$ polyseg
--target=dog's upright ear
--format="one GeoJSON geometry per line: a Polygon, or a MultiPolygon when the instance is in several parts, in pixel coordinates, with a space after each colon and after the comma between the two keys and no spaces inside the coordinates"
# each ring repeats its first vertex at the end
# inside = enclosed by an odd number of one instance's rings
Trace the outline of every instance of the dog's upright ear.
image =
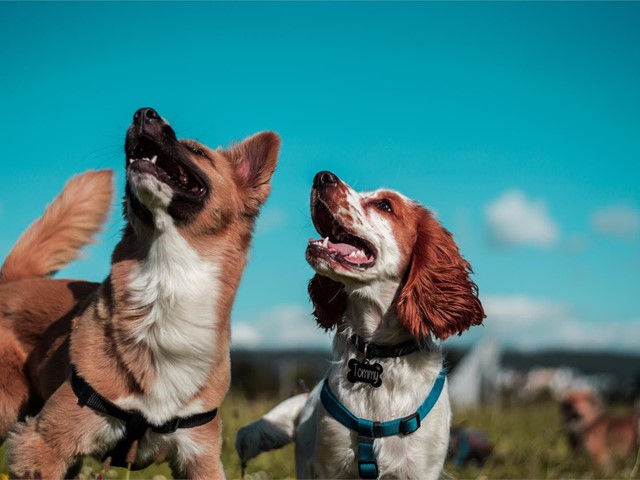
{"type": "Polygon", "coordinates": [[[265,131],[254,135],[234,146],[226,153],[230,155],[237,175],[238,181],[245,194],[245,207],[248,214],[255,215],[270,193],[271,187],[270,181],[277,163],[280,146],[280,138],[275,132],[265,131]]]}
{"type": "Polygon", "coordinates": [[[314,308],[313,314],[320,327],[326,330],[331,330],[341,322],[347,306],[347,295],[344,290],[344,286],[340,283],[320,274],[315,274],[309,283],[308,288],[308,292],[314,308]]]}
{"type": "Polygon", "coordinates": [[[469,278],[472,271],[470,264],[462,257],[452,236],[432,215],[428,210],[420,207],[417,226],[417,233],[409,268],[401,290],[396,300],[396,311],[405,328],[416,338],[432,335],[439,339],[443,340],[452,335],[461,333],[474,325],[481,325],[485,316],[484,311],[478,296],[477,285],[469,278]]]}

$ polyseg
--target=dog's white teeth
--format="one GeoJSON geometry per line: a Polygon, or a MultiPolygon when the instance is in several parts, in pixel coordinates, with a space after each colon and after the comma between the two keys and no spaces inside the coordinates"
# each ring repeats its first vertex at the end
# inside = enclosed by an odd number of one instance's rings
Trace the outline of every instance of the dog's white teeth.
{"type": "Polygon", "coordinates": [[[131,164],[135,161],[134,160],[133,158],[129,158],[128,163],[131,164]]]}
{"type": "Polygon", "coordinates": [[[157,160],[157,155],[155,155],[150,159],[151,163],[155,164],[157,160]]]}
{"type": "Polygon", "coordinates": [[[322,242],[322,246],[325,248],[328,248],[328,243],[329,241],[328,237],[325,237],[322,242]]]}

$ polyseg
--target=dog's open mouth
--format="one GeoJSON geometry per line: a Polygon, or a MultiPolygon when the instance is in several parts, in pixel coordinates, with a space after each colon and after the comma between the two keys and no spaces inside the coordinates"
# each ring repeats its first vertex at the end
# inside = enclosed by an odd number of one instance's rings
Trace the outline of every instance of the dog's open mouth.
{"type": "Polygon", "coordinates": [[[133,169],[139,172],[152,174],[159,180],[169,185],[175,190],[194,197],[203,197],[207,191],[205,184],[191,168],[183,161],[172,158],[161,151],[151,148],[153,146],[145,145],[139,143],[128,156],[127,163],[127,169],[133,169]]]}
{"type": "Polygon", "coordinates": [[[351,233],[337,221],[329,209],[323,202],[318,200],[312,212],[312,218],[316,229],[323,238],[316,240],[309,238],[307,250],[308,255],[327,258],[346,266],[361,269],[371,268],[375,263],[376,257],[375,248],[366,240],[351,233]]]}

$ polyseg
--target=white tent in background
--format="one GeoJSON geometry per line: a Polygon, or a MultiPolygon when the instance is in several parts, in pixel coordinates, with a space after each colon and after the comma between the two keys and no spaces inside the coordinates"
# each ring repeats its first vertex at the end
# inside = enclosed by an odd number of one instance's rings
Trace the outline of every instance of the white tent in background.
{"type": "Polygon", "coordinates": [[[449,378],[449,394],[452,404],[457,407],[464,408],[475,407],[481,404],[493,402],[498,399],[498,378],[500,371],[500,364],[501,352],[497,343],[491,340],[483,340],[476,344],[459,363],[449,378]]]}

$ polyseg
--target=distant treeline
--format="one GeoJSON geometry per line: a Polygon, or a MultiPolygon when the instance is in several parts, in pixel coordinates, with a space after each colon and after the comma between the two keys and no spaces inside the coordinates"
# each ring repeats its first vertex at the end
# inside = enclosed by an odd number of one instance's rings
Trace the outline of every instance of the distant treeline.
{"type": "MultiPolygon", "coordinates": [[[[282,398],[301,391],[303,387],[298,380],[310,389],[322,378],[330,365],[331,352],[324,350],[231,350],[232,368],[232,388],[251,399],[277,396],[282,398]]],[[[501,367],[522,371],[526,371],[536,367],[571,367],[587,375],[598,374],[608,374],[613,376],[625,395],[637,395],[640,391],[640,354],[607,353],[603,352],[546,350],[535,352],[504,351],[502,357],[501,367]]],[[[458,363],[468,352],[463,349],[445,348],[445,362],[450,373],[454,371],[458,363]]]]}

